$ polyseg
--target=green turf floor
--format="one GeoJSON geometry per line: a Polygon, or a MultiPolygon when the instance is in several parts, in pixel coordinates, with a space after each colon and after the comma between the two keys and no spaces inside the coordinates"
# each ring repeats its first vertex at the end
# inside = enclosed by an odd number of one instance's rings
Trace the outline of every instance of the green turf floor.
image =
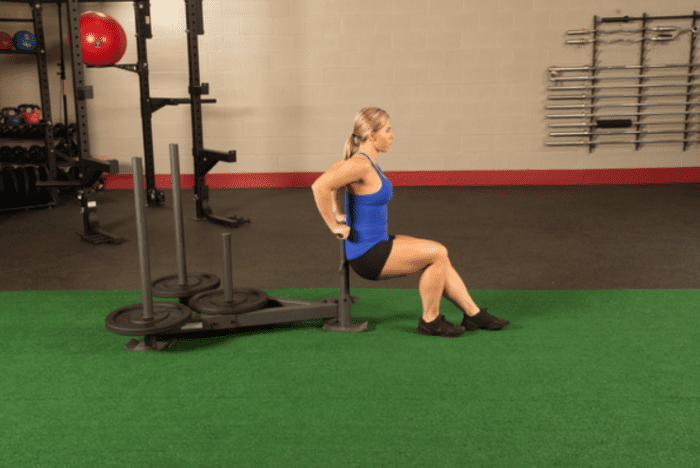
{"type": "MultiPolygon", "coordinates": [[[[123,347],[130,338],[109,333],[103,323],[109,311],[140,301],[140,291],[110,291],[0,292],[2,337],[0,441],[0,466],[11,468],[48,467],[445,467],[700,467],[700,336],[698,329],[700,290],[556,291],[471,291],[477,303],[497,316],[511,319],[511,325],[499,332],[476,331],[455,339],[421,336],[415,332],[421,312],[418,290],[352,289],[361,301],[353,306],[354,321],[370,320],[370,330],[360,334],[338,334],[322,331],[319,321],[238,331],[231,335],[182,340],[165,352],[129,352],[123,347]]],[[[271,296],[313,300],[336,296],[337,290],[266,290],[271,296]]],[[[462,313],[445,300],[442,311],[451,322],[460,322],[462,313]]]]}

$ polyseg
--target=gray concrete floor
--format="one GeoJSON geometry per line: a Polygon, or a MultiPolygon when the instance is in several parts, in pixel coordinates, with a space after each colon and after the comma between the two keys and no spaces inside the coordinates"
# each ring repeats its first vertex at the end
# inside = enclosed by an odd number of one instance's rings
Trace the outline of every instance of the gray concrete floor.
{"type": "MultiPolygon", "coordinates": [[[[451,187],[426,188],[396,187],[389,208],[389,232],[436,240],[448,247],[452,262],[469,289],[519,289],[524,290],[593,289],[700,288],[700,184],[667,185],[532,187],[451,187]]],[[[187,270],[221,275],[221,232],[231,232],[234,284],[241,287],[268,288],[322,288],[338,286],[339,242],[331,235],[316,209],[310,188],[211,190],[211,206],[216,214],[250,218],[252,222],[236,230],[189,218],[196,214],[192,190],[183,190],[187,270]]],[[[139,290],[140,282],[133,195],[132,191],[105,191],[98,194],[98,217],[102,228],[128,240],[122,245],[91,245],[81,241],[82,221],[78,199],[66,197],[58,208],[0,214],[0,290],[139,290]]],[[[163,207],[146,208],[152,279],[177,272],[171,191],[165,191],[167,201],[163,207]]],[[[352,287],[418,288],[419,275],[372,283],[351,273],[352,287]]]]}

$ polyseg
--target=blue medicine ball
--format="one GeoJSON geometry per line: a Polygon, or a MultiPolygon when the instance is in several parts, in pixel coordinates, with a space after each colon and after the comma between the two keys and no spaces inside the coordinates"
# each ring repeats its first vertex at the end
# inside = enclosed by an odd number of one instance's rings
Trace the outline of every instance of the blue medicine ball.
{"type": "Polygon", "coordinates": [[[37,40],[35,35],[29,31],[23,30],[18,32],[14,35],[13,42],[16,49],[24,51],[31,51],[35,49],[37,45],[37,40]]]}

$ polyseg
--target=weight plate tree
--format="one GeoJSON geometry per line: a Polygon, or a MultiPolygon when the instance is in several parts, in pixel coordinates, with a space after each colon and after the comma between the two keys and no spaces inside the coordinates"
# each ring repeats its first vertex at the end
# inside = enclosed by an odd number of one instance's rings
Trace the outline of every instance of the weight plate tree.
{"type": "Polygon", "coordinates": [[[216,276],[204,273],[187,273],[186,262],[183,219],[182,210],[179,156],[179,149],[177,144],[170,144],[169,148],[170,152],[171,172],[173,200],[173,206],[176,240],[178,274],[160,278],[153,282],[153,293],[156,297],[167,298],[179,298],[181,303],[187,304],[189,299],[196,294],[218,288],[221,280],[216,276]]]}
{"type": "Polygon", "coordinates": [[[154,303],[152,298],[147,230],[145,212],[145,199],[143,181],[142,158],[132,158],[135,206],[139,253],[140,272],[142,289],[142,303],[132,305],[118,309],[109,314],[105,320],[106,329],[118,334],[135,335],[145,335],[145,343],[139,343],[133,340],[126,345],[127,349],[134,350],[160,350],[171,346],[173,342],[167,343],[158,343],[154,338],[156,334],[166,332],[182,326],[192,318],[192,312],[187,306],[177,303],[154,303]]]}
{"type": "Polygon", "coordinates": [[[224,279],[224,290],[210,291],[201,293],[191,298],[189,304],[192,309],[203,314],[212,315],[240,314],[259,310],[267,305],[269,298],[265,292],[259,290],[246,288],[232,288],[232,261],[230,241],[230,233],[222,233],[222,259],[224,279]]]}

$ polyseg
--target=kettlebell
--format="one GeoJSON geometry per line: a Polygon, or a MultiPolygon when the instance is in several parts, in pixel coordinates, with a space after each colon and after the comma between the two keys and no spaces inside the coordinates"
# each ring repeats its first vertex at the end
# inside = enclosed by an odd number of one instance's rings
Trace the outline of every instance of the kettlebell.
{"type": "Polygon", "coordinates": [[[14,126],[21,124],[21,114],[18,108],[13,108],[7,107],[9,108],[3,108],[1,112],[7,123],[14,126]]]}
{"type": "Polygon", "coordinates": [[[41,117],[41,111],[39,106],[31,104],[24,104],[18,107],[22,113],[24,120],[27,124],[36,124],[40,123],[41,117]]]}

